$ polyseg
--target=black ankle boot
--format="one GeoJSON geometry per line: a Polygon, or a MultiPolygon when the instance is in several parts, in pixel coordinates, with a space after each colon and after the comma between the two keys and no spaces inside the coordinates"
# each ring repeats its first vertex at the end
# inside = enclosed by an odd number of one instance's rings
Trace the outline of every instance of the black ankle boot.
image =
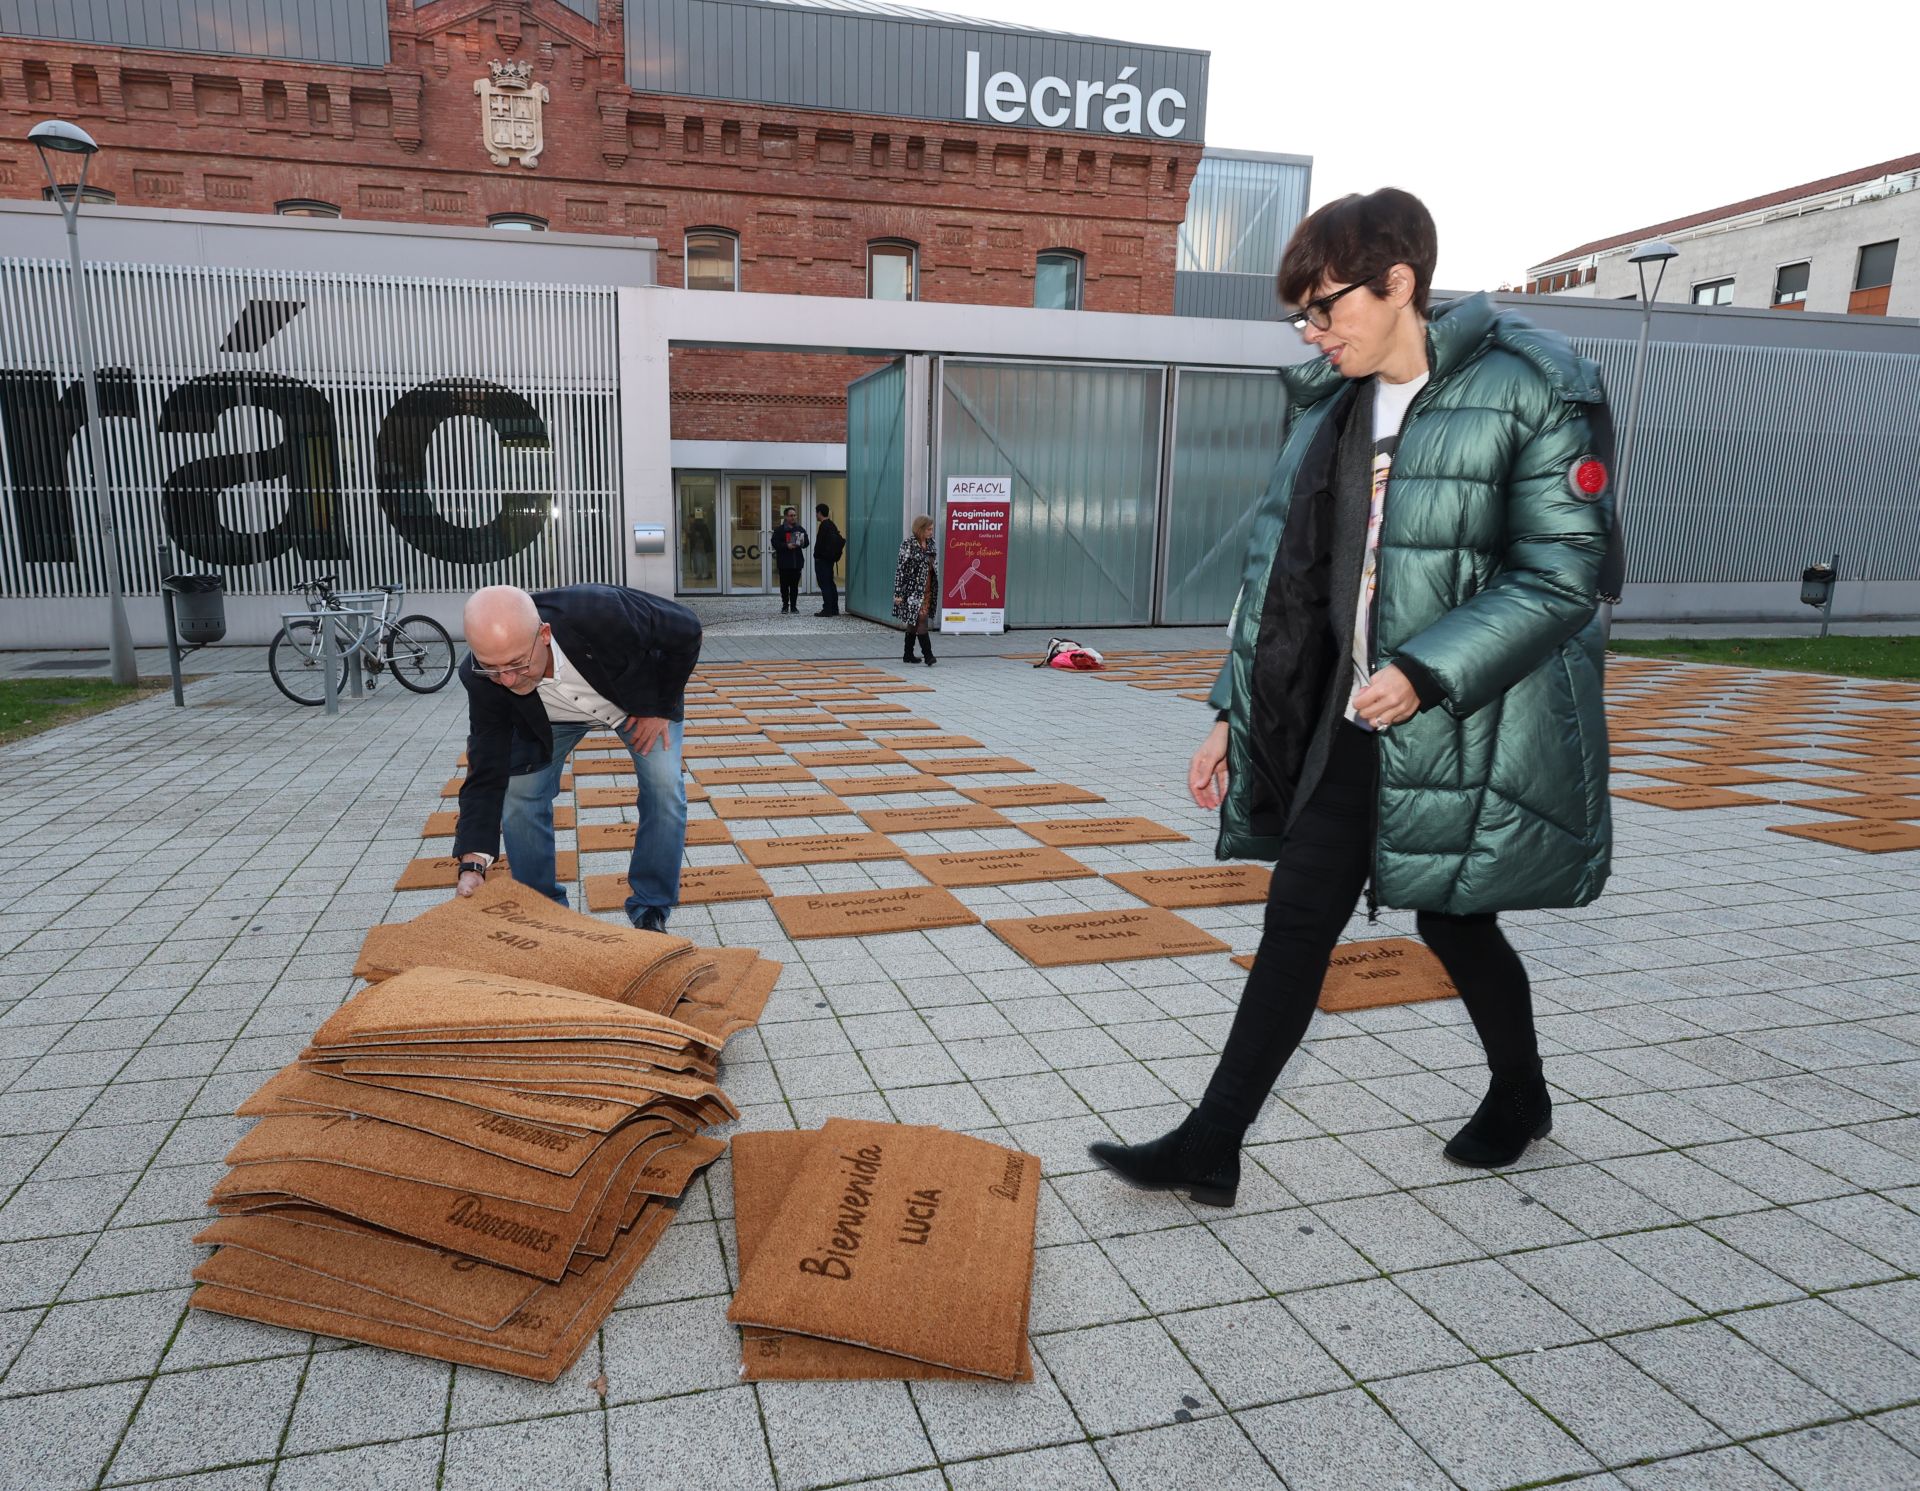
{"type": "Polygon", "coordinates": [[[1476,1168],[1494,1168],[1508,1165],[1519,1159],[1533,1140],[1548,1136],[1552,1126],[1550,1093],[1537,1062],[1530,1072],[1496,1075],[1491,1079],[1488,1092],[1473,1117],[1445,1146],[1445,1156],[1456,1164],[1476,1168]]]}
{"type": "Polygon", "coordinates": [[[923,656],[924,663],[929,666],[935,665],[936,661],[931,645],[930,633],[919,635],[919,643],[923,656]]]}
{"type": "Polygon", "coordinates": [[[1088,1145],[1088,1154],[1128,1184],[1146,1190],[1184,1191],[1196,1204],[1224,1207],[1233,1206],[1240,1175],[1240,1133],[1201,1120],[1197,1113],[1191,1113],[1178,1128],[1160,1138],[1135,1146],[1102,1141],[1088,1145]]]}
{"type": "Polygon", "coordinates": [[[917,661],[915,649],[915,642],[916,634],[909,630],[905,635],[903,649],[903,663],[911,664],[917,661]]]}

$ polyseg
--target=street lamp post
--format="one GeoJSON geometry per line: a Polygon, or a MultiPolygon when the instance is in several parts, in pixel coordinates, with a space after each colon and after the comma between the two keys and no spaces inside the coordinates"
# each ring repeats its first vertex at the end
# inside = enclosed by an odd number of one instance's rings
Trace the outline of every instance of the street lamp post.
{"type": "Polygon", "coordinates": [[[90,461],[110,607],[109,641],[112,679],[116,684],[131,685],[138,682],[133,647],[127,618],[115,523],[108,490],[94,348],[78,238],[78,217],[89,165],[100,147],[86,131],[67,121],[55,120],[38,123],[27,136],[37,149],[51,187],[51,196],[64,216],[70,257],[69,294],[79,347],[84,386],[90,461]],[[55,156],[78,156],[80,164],[78,179],[70,186],[61,183],[54,169],[55,156]]]}
{"type": "Polygon", "coordinates": [[[1653,303],[1659,292],[1668,263],[1680,254],[1669,242],[1654,240],[1639,246],[1628,258],[1638,271],[1642,316],[1632,371],[1627,417],[1616,457],[1615,501],[1617,514],[1621,509],[1628,490],[1628,478],[1635,450],[1653,303]],[[1659,266],[1652,291],[1648,289],[1646,275],[1649,263],[1659,266]]]}

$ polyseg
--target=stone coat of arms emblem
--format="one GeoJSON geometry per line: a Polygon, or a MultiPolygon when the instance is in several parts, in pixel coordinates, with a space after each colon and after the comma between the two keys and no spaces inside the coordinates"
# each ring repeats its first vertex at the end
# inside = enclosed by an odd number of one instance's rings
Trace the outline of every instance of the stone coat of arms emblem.
{"type": "Polygon", "coordinates": [[[534,168],[544,147],[543,130],[543,106],[550,98],[548,87],[533,82],[531,62],[491,62],[491,78],[475,80],[473,87],[481,102],[483,142],[494,165],[507,166],[517,161],[524,166],[534,168]]]}

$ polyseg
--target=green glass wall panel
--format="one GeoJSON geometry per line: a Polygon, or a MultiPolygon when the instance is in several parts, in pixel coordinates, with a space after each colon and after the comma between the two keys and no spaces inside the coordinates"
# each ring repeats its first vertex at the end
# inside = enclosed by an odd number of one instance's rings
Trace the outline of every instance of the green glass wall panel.
{"type": "Polygon", "coordinates": [[[1247,532],[1279,452],[1285,419],[1283,387],[1274,374],[1181,371],[1177,378],[1170,484],[1165,594],[1161,619],[1168,624],[1224,622],[1230,613],[1242,572],[1247,532]]]}
{"type": "Polygon", "coordinates": [[[946,362],[942,375],[940,448],[935,456],[941,494],[948,476],[1012,476],[1014,493],[1007,604],[1007,625],[1025,627],[1145,624],[1151,616],[1164,371],[1150,368],[946,362]]]}
{"type": "Polygon", "coordinates": [[[906,371],[904,361],[898,360],[848,386],[847,475],[847,610],[873,618],[890,615],[894,563],[903,534],[906,371]]]}

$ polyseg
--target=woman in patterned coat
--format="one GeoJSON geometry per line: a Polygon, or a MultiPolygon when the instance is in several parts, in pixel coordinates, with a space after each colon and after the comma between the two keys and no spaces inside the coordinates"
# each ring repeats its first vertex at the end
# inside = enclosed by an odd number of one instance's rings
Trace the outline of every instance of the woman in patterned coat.
{"type": "Polygon", "coordinates": [[[935,520],[923,513],[914,519],[910,536],[902,541],[897,562],[893,599],[893,615],[906,626],[902,662],[914,663],[916,636],[927,666],[936,663],[928,633],[928,618],[937,601],[938,569],[933,532],[935,520]]]}

